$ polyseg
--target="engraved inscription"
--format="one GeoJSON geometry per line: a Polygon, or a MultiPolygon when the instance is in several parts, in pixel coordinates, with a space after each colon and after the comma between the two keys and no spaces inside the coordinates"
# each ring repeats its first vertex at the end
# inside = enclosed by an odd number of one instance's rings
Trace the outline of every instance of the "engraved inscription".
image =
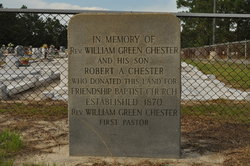
{"type": "Polygon", "coordinates": [[[180,120],[180,41],[179,22],[175,16],[164,14],[149,14],[129,13],[123,14],[119,13],[107,14],[100,13],[94,14],[89,13],[74,16],[70,22],[69,27],[69,44],[68,48],[69,58],[69,76],[68,80],[69,110],[70,148],[70,155],[114,156],[155,157],[179,156],[180,120]]]}

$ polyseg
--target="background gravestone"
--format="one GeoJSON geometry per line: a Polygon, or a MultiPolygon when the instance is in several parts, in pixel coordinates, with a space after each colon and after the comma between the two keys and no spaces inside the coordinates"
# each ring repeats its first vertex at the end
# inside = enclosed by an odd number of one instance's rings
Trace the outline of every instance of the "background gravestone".
{"type": "Polygon", "coordinates": [[[98,13],[96,14],[82,14],[75,16],[70,20],[68,33],[69,65],[69,118],[70,140],[70,155],[107,156],[142,157],[179,157],[180,151],[180,25],[179,21],[175,16],[166,14],[126,13],[108,14],[98,13]]]}

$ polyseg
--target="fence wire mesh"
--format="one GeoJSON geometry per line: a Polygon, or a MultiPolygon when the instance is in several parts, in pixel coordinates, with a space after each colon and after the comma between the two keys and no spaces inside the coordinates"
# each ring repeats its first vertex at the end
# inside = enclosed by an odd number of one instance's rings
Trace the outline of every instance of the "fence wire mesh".
{"type": "Polygon", "coordinates": [[[250,51],[249,32],[247,29],[250,19],[236,18],[238,19],[226,18],[184,18],[182,21],[182,50],[181,54],[182,66],[182,95],[183,111],[192,114],[200,116],[209,115],[210,117],[233,121],[240,121],[249,122],[250,116],[250,51]],[[213,19],[217,21],[213,32],[213,19]]]}
{"type": "MultiPolygon", "coordinates": [[[[210,18],[185,17],[179,16],[182,26],[181,34],[182,42],[181,60],[182,102],[182,110],[183,114],[199,117],[207,116],[223,120],[227,120],[248,123],[250,122],[250,37],[249,29],[250,23],[250,18],[210,18]],[[215,30],[213,32],[213,19],[216,19],[215,30]]],[[[8,12],[0,11],[0,42],[1,46],[0,57],[0,97],[1,101],[0,110],[19,107],[26,109],[32,105],[40,109],[51,107],[51,109],[56,109],[55,105],[63,106],[67,110],[67,69],[67,27],[69,20],[74,14],[64,13],[66,12],[54,14],[43,12],[29,13],[13,12],[8,12]]]]}

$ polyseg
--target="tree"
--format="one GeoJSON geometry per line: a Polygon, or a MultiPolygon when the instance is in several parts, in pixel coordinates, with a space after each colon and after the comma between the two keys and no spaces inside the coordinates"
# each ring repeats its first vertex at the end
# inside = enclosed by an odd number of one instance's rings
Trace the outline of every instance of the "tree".
{"type": "Polygon", "coordinates": [[[61,45],[66,45],[67,31],[67,27],[61,24],[59,20],[55,17],[52,18],[48,17],[45,23],[44,28],[46,39],[51,39],[46,41],[48,42],[45,42],[50,45],[52,44],[56,46],[57,47],[61,45]]]}
{"type": "MultiPolygon", "coordinates": [[[[57,47],[62,46],[67,46],[67,26],[60,23],[57,17],[52,17],[51,15],[47,15],[32,13],[0,13],[0,25],[1,23],[0,30],[0,44],[4,44],[13,43],[16,45],[22,45],[27,46],[31,45],[35,47],[39,47],[43,45],[43,44],[54,45],[57,47]]],[[[23,9],[27,9],[27,7],[23,5],[21,8],[23,9]]],[[[0,4],[0,8],[4,8],[2,4],[0,4]]]]}
{"type": "MultiPolygon", "coordinates": [[[[40,47],[43,43],[44,31],[44,26],[45,24],[43,20],[38,14],[32,13],[22,13],[17,16],[18,18],[18,25],[17,23],[16,28],[19,32],[19,33],[16,37],[19,44],[27,46],[31,45],[36,47],[40,47]]],[[[23,5],[21,8],[23,9],[27,9],[27,7],[23,5]]]]}
{"type": "MultiPolygon", "coordinates": [[[[14,33],[13,29],[13,25],[16,25],[18,20],[15,13],[0,13],[0,24],[1,22],[0,31],[0,43],[3,44],[7,44],[11,42],[14,43],[18,42],[15,40],[13,40],[16,34],[14,33]]],[[[0,8],[3,8],[3,6],[4,5],[0,4],[0,8]]]]}
{"type": "MultiPolygon", "coordinates": [[[[183,47],[189,47],[207,45],[212,45],[212,34],[213,20],[208,18],[187,18],[182,20],[182,29],[183,27],[182,34],[183,38],[182,39],[182,43],[183,47]],[[191,37],[195,40],[190,40],[191,37]]],[[[237,41],[248,39],[250,39],[250,31],[249,33],[250,25],[250,19],[246,19],[240,18],[242,19],[222,18],[217,18],[216,21],[215,39],[215,43],[219,43],[237,41]]],[[[216,13],[250,13],[250,0],[216,0],[216,13]]],[[[177,0],[177,8],[187,8],[188,12],[197,13],[213,13],[213,4],[214,0],[202,0],[204,1],[196,0],[177,0]]]]}

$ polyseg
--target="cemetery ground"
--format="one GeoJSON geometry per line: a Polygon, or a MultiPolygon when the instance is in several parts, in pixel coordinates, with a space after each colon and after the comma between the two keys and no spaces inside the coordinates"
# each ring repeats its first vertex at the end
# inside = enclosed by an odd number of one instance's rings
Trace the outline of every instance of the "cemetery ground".
{"type": "Polygon", "coordinates": [[[193,166],[208,165],[223,165],[227,166],[242,165],[244,166],[250,164],[250,118],[250,102],[237,101],[237,103],[227,100],[206,101],[197,103],[182,103],[182,112],[181,127],[182,141],[181,146],[182,152],[181,159],[148,159],[126,158],[81,157],[68,157],[68,118],[67,106],[64,102],[48,101],[28,103],[13,101],[10,103],[0,102],[0,166],[7,166],[17,165],[24,166],[44,166],[48,164],[56,166],[66,165],[79,166],[86,165],[105,166],[118,165],[116,166],[127,165],[138,166],[142,165],[146,166],[181,165],[193,166]],[[222,110],[228,110],[223,112],[222,110]]]}
{"type": "MultiPolygon", "coordinates": [[[[180,160],[166,159],[152,159],[118,158],[84,157],[77,158],[73,157],[68,157],[68,118],[67,105],[63,102],[49,100],[36,102],[27,101],[23,100],[19,101],[0,101],[0,166],[44,166],[47,164],[58,166],[64,165],[67,166],[96,165],[94,166],[129,165],[135,166],[143,165],[148,166],[152,165],[156,166],[165,165],[186,165],[190,166],[205,165],[242,165],[244,166],[250,164],[250,105],[249,101],[243,100],[230,100],[219,99],[215,100],[208,100],[202,101],[196,100],[184,100],[182,104],[181,134],[182,136],[181,150],[182,154],[180,160]]],[[[217,61],[200,61],[192,59],[193,60],[185,60],[186,63],[195,66],[201,71],[206,74],[214,74],[220,81],[225,83],[229,87],[249,91],[250,66],[249,65],[231,63],[231,62],[224,63],[217,61]]],[[[29,98],[33,98],[34,89],[17,95],[16,99],[29,98]]],[[[44,90],[45,86],[40,89],[35,90],[40,92],[44,90]]],[[[56,85],[59,84],[57,79],[56,85]]]]}
{"type": "Polygon", "coordinates": [[[250,82],[248,81],[250,77],[250,63],[242,64],[245,62],[249,62],[245,60],[239,60],[238,59],[239,63],[237,63],[227,60],[220,61],[218,60],[212,61],[196,59],[186,59],[185,62],[194,66],[195,66],[201,71],[205,74],[211,74],[215,75],[217,79],[234,88],[238,89],[249,90],[250,86],[250,82]]]}

